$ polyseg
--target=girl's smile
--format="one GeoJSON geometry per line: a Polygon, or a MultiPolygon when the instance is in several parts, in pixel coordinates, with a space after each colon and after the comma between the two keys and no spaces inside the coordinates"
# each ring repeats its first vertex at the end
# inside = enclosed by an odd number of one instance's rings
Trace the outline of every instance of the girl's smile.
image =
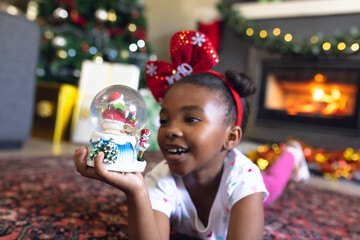
{"type": "Polygon", "coordinates": [[[166,157],[168,164],[180,164],[182,160],[183,160],[187,153],[191,152],[190,151],[186,146],[182,146],[174,144],[166,144],[165,146],[164,144],[164,149],[166,152],[166,157]]]}
{"type": "Polygon", "coordinates": [[[216,92],[203,87],[186,83],[173,86],[165,96],[160,115],[160,126],[158,136],[158,142],[161,150],[172,172],[176,174],[184,176],[190,173],[205,172],[211,171],[217,169],[214,173],[221,168],[225,154],[223,147],[227,134],[227,127],[224,123],[225,112],[220,103],[216,92]]]}

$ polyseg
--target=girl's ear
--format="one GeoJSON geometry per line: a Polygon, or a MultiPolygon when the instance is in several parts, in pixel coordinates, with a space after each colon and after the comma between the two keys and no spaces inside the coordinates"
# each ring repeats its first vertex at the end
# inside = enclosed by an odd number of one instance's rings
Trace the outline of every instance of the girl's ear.
{"type": "Polygon", "coordinates": [[[227,137],[224,144],[224,149],[226,150],[230,150],[235,147],[240,143],[242,136],[242,131],[240,126],[233,126],[228,129],[227,136],[227,137]]]}

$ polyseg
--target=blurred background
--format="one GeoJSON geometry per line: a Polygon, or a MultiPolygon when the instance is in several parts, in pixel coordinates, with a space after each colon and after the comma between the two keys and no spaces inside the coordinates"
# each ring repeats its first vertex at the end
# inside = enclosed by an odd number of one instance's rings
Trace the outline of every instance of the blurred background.
{"type": "MultiPolygon", "coordinates": [[[[92,128],[89,119],[91,101],[98,91],[112,84],[124,84],[138,90],[145,99],[148,110],[147,128],[151,129],[151,150],[158,150],[156,139],[159,106],[152,97],[144,82],[144,64],[149,60],[170,61],[169,46],[171,37],[175,32],[186,29],[202,31],[210,38],[219,53],[220,62],[214,69],[222,73],[228,68],[238,68],[246,72],[258,85],[258,91],[251,100],[252,110],[242,145],[246,151],[255,150],[252,155],[254,161],[260,160],[261,153],[276,152],[280,143],[293,136],[308,145],[307,160],[313,163],[313,170],[329,178],[358,179],[360,135],[360,82],[359,46],[360,40],[360,4],[354,0],[275,0],[241,1],[220,0],[174,1],[146,0],[57,0],[53,1],[37,0],[3,0],[0,4],[0,50],[2,54],[0,69],[1,92],[0,139],[1,154],[13,154],[24,151],[28,154],[44,150],[52,154],[60,154],[64,151],[73,152],[74,146],[88,144],[92,128]],[[261,144],[266,144],[267,148],[257,149],[261,144]]],[[[259,162],[264,169],[272,162],[268,155],[259,162]]]]}

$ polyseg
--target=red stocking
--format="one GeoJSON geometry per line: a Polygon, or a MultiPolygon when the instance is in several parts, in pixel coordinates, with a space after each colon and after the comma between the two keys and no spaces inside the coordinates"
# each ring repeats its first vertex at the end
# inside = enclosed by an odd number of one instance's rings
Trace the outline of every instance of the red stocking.
{"type": "Polygon", "coordinates": [[[216,50],[218,50],[220,47],[221,26],[221,21],[219,20],[215,20],[214,22],[210,23],[202,23],[200,22],[198,26],[198,30],[203,33],[209,38],[213,45],[216,50]]]}

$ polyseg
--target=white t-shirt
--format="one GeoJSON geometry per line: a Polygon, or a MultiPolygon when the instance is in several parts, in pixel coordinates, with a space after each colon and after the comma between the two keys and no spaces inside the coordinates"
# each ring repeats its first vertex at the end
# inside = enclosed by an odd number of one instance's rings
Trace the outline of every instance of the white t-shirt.
{"type": "Polygon", "coordinates": [[[236,149],[229,152],[225,159],[223,171],[219,188],[210,212],[207,226],[204,226],[200,219],[198,218],[196,209],[193,203],[181,177],[171,174],[166,162],[162,161],[157,165],[146,175],[145,180],[148,187],[152,208],[164,213],[170,218],[171,224],[175,227],[176,231],[191,237],[195,237],[203,239],[212,239],[217,240],[226,238],[231,208],[238,201],[248,195],[258,192],[262,192],[264,200],[268,194],[258,167],[250,160],[236,149]]]}

